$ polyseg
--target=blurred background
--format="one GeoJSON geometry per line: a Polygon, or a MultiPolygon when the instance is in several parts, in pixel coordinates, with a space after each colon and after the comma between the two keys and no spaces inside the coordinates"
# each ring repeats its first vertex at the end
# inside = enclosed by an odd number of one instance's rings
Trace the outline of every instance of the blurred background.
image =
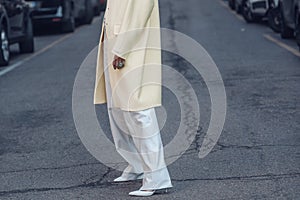
{"type": "Polygon", "coordinates": [[[34,1],[28,0],[1,0],[0,10],[1,22],[1,39],[0,60],[0,66],[4,66],[8,65],[11,58],[16,53],[33,53],[35,49],[35,45],[40,45],[35,43],[35,36],[57,33],[70,33],[75,31],[76,27],[85,24],[91,24],[94,17],[99,16],[101,12],[105,10],[106,4],[106,0],[38,0],[34,1]],[[17,49],[9,46],[17,43],[20,51],[14,51],[17,49]]]}

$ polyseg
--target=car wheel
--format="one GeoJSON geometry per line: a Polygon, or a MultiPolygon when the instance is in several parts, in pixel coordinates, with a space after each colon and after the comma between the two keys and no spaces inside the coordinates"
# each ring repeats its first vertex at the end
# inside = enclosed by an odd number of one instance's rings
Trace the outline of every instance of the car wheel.
{"type": "Polygon", "coordinates": [[[242,3],[242,15],[246,22],[248,23],[252,23],[257,21],[260,19],[256,16],[255,16],[251,10],[251,4],[249,0],[243,0],[242,3]]]}
{"type": "Polygon", "coordinates": [[[10,55],[9,44],[7,33],[6,29],[5,29],[4,25],[1,25],[0,30],[0,46],[1,44],[0,53],[0,66],[5,66],[9,64],[10,55]]]}
{"type": "Polygon", "coordinates": [[[33,29],[32,22],[31,18],[28,18],[26,26],[26,30],[24,40],[19,43],[19,48],[21,53],[30,53],[34,52],[34,42],[33,29]]]}
{"type": "Polygon", "coordinates": [[[285,39],[288,38],[292,38],[294,36],[294,32],[293,29],[292,29],[286,25],[286,24],[282,8],[280,5],[280,9],[281,23],[281,27],[280,25],[281,29],[280,31],[281,33],[281,37],[285,39]]]}
{"type": "Polygon", "coordinates": [[[70,13],[69,11],[69,16],[65,22],[64,20],[61,24],[61,30],[63,33],[67,33],[74,32],[75,30],[75,24],[76,26],[75,21],[74,12],[71,4],[67,4],[69,7],[70,13]]]}
{"type": "Polygon", "coordinates": [[[235,10],[235,0],[228,0],[228,4],[231,9],[234,10],[235,10]]]}
{"type": "Polygon", "coordinates": [[[85,24],[91,24],[92,21],[94,16],[94,11],[93,6],[91,0],[86,0],[85,3],[85,14],[82,20],[82,23],[85,24]]]}
{"type": "Polygon", "coordinates": [[[280,11],[279,7],[275,7],[277,8],[271,8],[268,13],[267,18],[268,16],[268,23],[270,27],[274,32],[279,33],[280,33],[281,27],[281,18],[280,11]]]}

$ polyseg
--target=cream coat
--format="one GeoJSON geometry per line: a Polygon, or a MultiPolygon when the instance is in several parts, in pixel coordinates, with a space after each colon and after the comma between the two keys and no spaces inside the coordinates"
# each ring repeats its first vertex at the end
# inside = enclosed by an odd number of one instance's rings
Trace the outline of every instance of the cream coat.
{"type": "Polygon", "coordinates": [[[161,105],[161,61],[160,38],[160,33],[159,29],[160,25],[158,0],[107,0],[107,8],[104,17],[98,52],[94,98],[94,104],[101,104],[106,102],[105,83],[103,72],[106,67],[108,67],[110,81],[113,92],[112,99],[114,106],[127,111],[137,111],[161,105]],[[105,22],[107,39],[108,55],[108,61],[112,64],[114,54],[126,59],[125,67],[119,70],[114,70],[111,64],[109,66],[103,66],[103,53],[102,42],[104,27],[105,22]]]}

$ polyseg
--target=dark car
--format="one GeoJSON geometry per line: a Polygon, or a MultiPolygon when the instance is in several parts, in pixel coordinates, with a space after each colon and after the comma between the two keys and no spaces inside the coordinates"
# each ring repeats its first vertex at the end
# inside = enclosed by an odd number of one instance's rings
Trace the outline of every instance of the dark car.
{"type": "Polygon", "coordinates": [[[19,45],[20,52],[26,53],[30,53],[34,51],[34,43],[32,25],[32,21],[30,15],[30,10],[28,5],[22,0],[0,0],[0,18],[1,22],[0,27],[1,40],[0,41],[1,45],[0,52],[0,65],[3,66],[8,65],[10,57],[9,45],[16,43],[20,44],[19,45]]]}
{"type": "Polygon", "coordinates": [[[100,2],[101,11],[105,11],[106,7],[107,0],[99,0],[100,2]]]}
{"type": "Polygon", "coordinates": [[[94,15],[93,0],[26,0],[32,9],[32,13],[33,23],[38,25],[41,24],[59,24],[62,32],[74,32],[76,23],[84,24],[88,24],[92,22],[94,15]]]}
{"type": "Polygon", "coordinates": [[[228,0],[228,4],[230,8],[234,10],[235,8],[235,0],[228,0]]]}
{"type": "Polygon", "coordinates": [[[291,38],[295,36],[296,36],[296,40],[300,48],[300,0],[280,0],[279,4],[281,17],[281,37],[284,38],[291,38]]]}
{"type": "Polygon", "coordinates": [[[242,0],[228,0],[228,3],[231,9],[235,10],[236,12],[240,14],[242,10],[242,0]]]}
{"type": "Polygon", "coordinates": [[[91,0],[93,1],[94,13],[94,14],[98,16],[99,14],[100,16],[101,11],[105,11],[106,5],[106,0],[91,0]]]}

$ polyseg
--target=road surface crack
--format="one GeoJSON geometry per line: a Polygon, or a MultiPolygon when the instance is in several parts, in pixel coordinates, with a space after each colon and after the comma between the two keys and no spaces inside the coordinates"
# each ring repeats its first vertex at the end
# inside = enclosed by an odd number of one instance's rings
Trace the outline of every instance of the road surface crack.
{"type": "Polygon", "coordinates": [[[81,188],[100,187],[107,187],[113,185],[113,183],[108,182],[104,182],[104,180],[107,176],[113,169],[109,168],[108,168],[106,172],[101,176],[99,180],[92,182],[75,185],[66,187],[57,187],[39,188],[31,188],[15,190],[4,191],[0,191],[0,196],[2,196],[12,194],[19,194],[33,192],[37,192],[54,191],[65,190],[81,188]]]}
{"type": "MultiPolygon", "coordinates": [[[[275,180],[287,178],[296,178],[300,176],[300,173],[290,173],[286,174],[265,174],[259,175],[228,177],[204,178],[200,178],[180,179],[172,179],[173,182],[181,182],[200,181],[219,181],[236,180],[240,181],[245,180],[257,181],[266,180],[275,180]]],[[[49,188],[33,188],[23,189],[17,190],[3,191],[0,192],[0,196],[8,195],[10,194],[36,192],[55,191],[82,188],[103,187],[107,187],[115,185],[114,183],[110,182],[104,182],[104,180],[107,176],[112,170],[111,168],[108,168],[106,172],[103,174],[99,180],[93,182],[82,184],[67,187],[49,188]]]]}
{"type": "Polygon", "coordinates": [[[178,182],[197,181],[211,181],[209,180],[213,181],[232,180],[250,180],[254,181],[256,180],[260,181],[261,180],[276,180],[286,178],[295,178],[300,176],[300,173],[296,173],[280,174],[273,174],[269,173],[271,174],[254,175],[248,176],[239,176],[225,177],[207,178],[199,178],[181,179],[172,179],[172,181],[178,182]]]}

